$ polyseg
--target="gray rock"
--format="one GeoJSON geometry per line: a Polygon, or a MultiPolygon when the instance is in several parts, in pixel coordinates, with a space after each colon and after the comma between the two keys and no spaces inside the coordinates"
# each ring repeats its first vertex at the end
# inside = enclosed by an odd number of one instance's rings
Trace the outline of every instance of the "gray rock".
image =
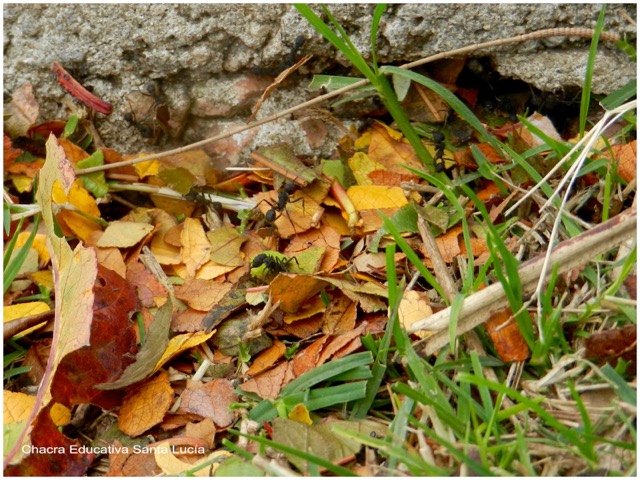
{"type": "MultiPolygon", "coordinates": [[[[100,97],[114,104],[114,113],[108,117],[98,116],[95,123],[106,145],[128,153],[183,145],[203,138],[209,132],[225,125],[246,121],[261,92],[255,86],[269,83],[274,76],[291,65],[302,38],[301,53],[315,56],[300,72],[284,83],[265,103],[259,117],[291,107],[317,94],[304,89],[312,73],[331,71],[356,75],[347,61],[315,31],[292,5],[282,4],[4,4],[4,87],[9,94],[26,82],[34,83],[42,119],[65,118],[63,99],[67,96],[50,72],[51,62],[58,61],[100,97]],[[143,91],[149,80],[157,80],[165,94],[161,100],[171,108],[173,138],[164,138],[161,145],[153,145],[123,119],[132,110],[126,96],[136,89],[143,91]],[[255,81],[247,91],[236,86],[249,77],[255,81]]],[[[377,45],[379,62],[400,64],[459,47],[547,28],[562,27],[593,27],[599,15],[599,5],[554,4],[392,4],[382,18],[377,45]]],[[[512,45],[473,54],[490,57],[498,73],[523,80],[545,91],[582,84],[589,40],[558,37],[512,45]]],[[[310,146],[298,121],[283,121],[262,127],[233,162],[242,161],[254,147],[285,140],[293,143],[298,154],[328,156],[343,132],[331,125],[325,144],[310,146]]],[[[636,65],[613,46],[603,44],[600,50],[593,83],[594,93],[610,93],[636,76],[636,65]]],[[[328,7],[366,59],[370,60],[370,27],[375,4],[343,4],[328,7]]],[[[624,15],[636,19],[635,5],[610,5],[605,28],[635,40],[635,29],[624,15]]],[[[154,112],[137,112],[137,121],[154,119],[154,112]]]]}

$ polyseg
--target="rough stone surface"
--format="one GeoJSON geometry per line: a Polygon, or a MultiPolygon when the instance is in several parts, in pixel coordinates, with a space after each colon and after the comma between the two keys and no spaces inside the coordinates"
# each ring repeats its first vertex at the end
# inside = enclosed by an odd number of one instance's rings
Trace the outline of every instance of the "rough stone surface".
{"type": "MultiPolygon", "coordinates": [[[[26,82],[34,83],[43,119],[65,117],[63,98],[68,97],[50,72],[51,63],[57,60],[100,97],[114,104],[114,113],[106,118],[98,114],[96,126],[106,144],[127,153],[185,145],[246,120],[265,86],[302,54],[314,54],[314,58],[282,86],[264,103],[258,118],[290,108],[318,94],[304,89],[312,73],[327,72],[355,75],[345,58],[316,33],[292,5],[282,4],[4,4],[4,92],[9,94],[26,82]],[[175,136],[154,147],[123,119],[132,109],[127,100],[133,90],[143,91],[150,80],[156,80],[163,90],[162,101],[170,107],[175,136]]],[[[382,18],[377,43],[379,62],[399,64],[468,45],[513,36],[536,30],[557,27],[594,27],[599,13],[599,5],[559,4],[392,4],[382,18]]],[[[488,52],[476,52],[476,56],[489,56],[499,73],[524,80],[544,90],[582,85],[589,42],[583,39],[554,38],[504,47],[488,52]]],[[[308,112],[295,120],[286,119],[260,128],[250,135],[239,136],[236,147],[211,146],[209,152],[224,165],[241,162],[253,148],[280,141],[291,142],[299,154],[327,156],[335,146],[335,140],[344,134],[339,128],[308,112]],[[308,130],[325,124],[328,135],[323,143],[308,130]]],[[[601,46],[592,89],[597,93],[609,93],[636,76],[636,66],[610,44],[601,46]]],[[[332,12],[366,59],[370,60],[370,26],[375,5],[365,4],[329,5],[332,12]]],[[[636,20],[636,5],[611,5],[605,21],[606,29],[636,39],[633,27],[621,12],[636,20]]],[[[152,118],[154,112],[137,112],[136,121],[152,118]]]]}

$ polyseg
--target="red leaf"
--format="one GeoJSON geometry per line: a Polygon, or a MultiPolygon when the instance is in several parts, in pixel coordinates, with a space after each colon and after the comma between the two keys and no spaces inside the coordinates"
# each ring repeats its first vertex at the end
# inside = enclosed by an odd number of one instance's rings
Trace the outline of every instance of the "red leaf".
{"type": "Polygon", "coordinates": [[[90,345],[70,353],[61,360],[52,383],[51,392],[54,400],[69,407],[81,403],[92,403],[109,409],[119,402],[120,397],[119,393],[94,389],[93,385],[113,381],[120,377],[126,367],[135,360],[136,337],[128,314],[136,307],[136,299],[134,290],[127,282],[114,272],[98,265],[98,275],[94,288],[94,314],[91,329],[90,345]]]}
{"type": "Polygon", "coordinates": [[[73,476],[78,477],[84,475],[96,456],[92,453],[72,453],[79,450],[80,444],[62,434],[51,418],[50,412],[53,401],[48,406],[42,409],[36,418],[31,435],[31,454],[24,458],[20,464],[8,466],[4,472],[4,476],[73,476]]]}

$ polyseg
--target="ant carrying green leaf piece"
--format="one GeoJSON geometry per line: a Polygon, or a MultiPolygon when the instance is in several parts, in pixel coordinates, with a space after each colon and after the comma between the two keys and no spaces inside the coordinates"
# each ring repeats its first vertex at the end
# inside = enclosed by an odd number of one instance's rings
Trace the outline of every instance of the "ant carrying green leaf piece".
{"type": "Polygon", "coordinates": [[[288,257],[285,255],[276,251],[265,251],[256,255],[252,260],[250,264],[252,277],[257,278],[262,278],[284,272],[288,272],[289,265],[294,260],[299,268],[298,260],[294,257],[288,257]]]}

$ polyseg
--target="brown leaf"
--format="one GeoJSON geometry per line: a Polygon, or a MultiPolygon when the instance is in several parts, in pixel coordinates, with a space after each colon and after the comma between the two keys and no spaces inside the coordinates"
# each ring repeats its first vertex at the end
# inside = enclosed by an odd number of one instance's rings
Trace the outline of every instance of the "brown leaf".
{"type": "Polygon", "coordinates": [[[342,294],[333,300],[326,309],[323,316],[322,329],[323,333],[334,335],[338,335],[354,330],[357,313],[356,303],[342,294]]]}
{"type": "Polygon", "coordinates": [[[158,306],[162,305],[167,297],[168,293],[166,289],[152,273],[139,261],[130,261],[127,265],[126,278],[130,285],[136,289],[138,298],[143,306],[148,307],[158,306]]]}
{"type": "Polygon", "coordinates": [[[206,383],[188,380],[186,388],[181,397],[181,403],[177,413],[191,413],[199,415],[203,417],[212,419],[216,425],[221,428],[229,427],[235,420],[235,413],[228,407],[232,403],[237,402],[239,397],[233,393],[233,387],[230,381],[223,379],[215,379],[206,383]]]}
{"type": "Polygon", "coordinates": [[[247,121],[248,124],[253,120],[260,109],[263,103],[274,90],[288,77],[308,61],[312,58],[312,55],[306,55],[303,57],[292,66],[288,68],[279,74],[271,85],[268,86],[252,110],[252,114],[247,121]]]}
{"type": "Polygon", "coordinates": [[[585,340],[585,358],[593,359],[597,359],[608,363],[615,367],[619,358],[627,362],[632,362],[627,371],[636,372],[637,333],[637,329],[636,325],[628,325],[622,328],[607,330],[595,333],[585,340]]]}
{"type": "Polygon", "coordinates": [[[31,125],[35,123],[39,115],[39,106],[33,92],[33,84],[27,83],[15,90],[12,96],[11,102],[5,106],[4,115],[10,117],[4,121],[5,132],[13,137],[24,136],[31,125]]]}
{"type": "Polygon", "coordinates": [[[254,393],[264,399],[276,399],[282,387],[295,378],[292,371],[292,367],[290,362],[284,362],[269,370],[258,375],[242,384],[242,390],[249,393],[254,393]]]}
{"type": "Polygon", "coordinates": [[[118,418],[118,426],[124,433],[132,437],[138,436],[161,422],[172,403],[174,395],[173,389],[171,388],[168,375],[165,371],[161,371],[155,376],[127,393],[122,404],[118,418]]]}
{"type": "Polygon", "coordinates": [[[340,234],[332,226],[324,224],[319,229],[312,229],[306,232],[295,235],[284,252],[288,257],[295,256],[310,248],[317,247],[325,247],[325,252],[318,271],[325,272],[329,272],[335,267],[340,255],[340,234]]]}
{"type": "Polygon", "coordinates": [[[326,283],[318,278],[306,275],[280,274],[271,282],[270,289],[273,303],[281,302],[280,307],[284,312],[295,313],[312,297],[321,291],[325,287],[326,283]]]}
{"type": "Polygon", "coordinates": [[[216,305],[233,286],[231,283],[220,283],[206,280],[196,279],[187,279],[184,284],[175,288],[175,294],[176,298],[183,300],[193,309],[207,312],[216,305]]]}
{"type": "Polygon", "coordinates": [[[134,453],[132,449],[125,448],[118,440],[114,440],[113,447],[113,452],[109,457],[109,469],[104,476],[134,477],[157,476],[162,473],[155,461],[153,452],[145,453],[146,452],[134,453]]]}
{"type": "Polygon", "coordinates": [[[485,323],[486,328],[500,358],[505,362],[518,362],[525,361],[528,357],[530,352],[510,309],[506,309],[491,316],[489,320],[485,323]]]}

